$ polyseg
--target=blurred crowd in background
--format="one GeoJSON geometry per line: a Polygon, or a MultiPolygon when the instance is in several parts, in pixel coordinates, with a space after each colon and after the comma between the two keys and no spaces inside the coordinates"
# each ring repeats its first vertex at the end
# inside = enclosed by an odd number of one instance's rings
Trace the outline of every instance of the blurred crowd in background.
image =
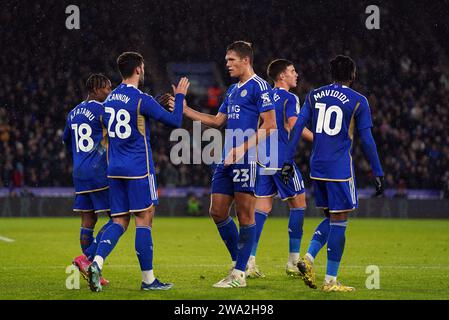
{"type": "MultiPolygon", "coordinates": [[[[227,75],[224,58],[226,46],[234,40],[246,40],[253,43],[255,54],[254,67],[259,76],[266,78],[266,67],[273,58],[285,58],[294,62],[299,74],[299,86],[294,91],[302,101],[309,90],[330,83],[328,61],[337,54],[349,54],[357,63],[357,79],[353,88],[368,97],[374,122],[373,133],[386,177],[387,187],[396,189],[399,197],[409,189],[438,189],[449,198],[449,136],[446,131],[449,120],[449,65],[448,29],[438,27],[439,15],[424,14],[419,7],[381,4],[381,30],[366,30],[364,5],[334,4],[325,1],[302,7],[300,2],[250,1],[229,7],[214,1],[182,1],[164,2],[154,5],[140,1],[130,3],[114,1],[89,7],[81,6],[81,30],[65,30],[65,3],[50,0],[44,4],[29,5],[25,11],[21,6],[7,5],[1,11],[0,37],[2,45],[0,83],[0,187],[27,187],[71,186],[71,161],[61,141],[67,113],[86,97],[84,82],[91,72],[101,72],[111,78],[114,87],[121,81],[115,66],[115,59],[123,51],[141,51],[148,62],[144,91],[156,96],[169,88],[165,66],[171,62],[216,62],[226,87],[211,86],[207,96],[187,95],[188,104],[201,111],[215,114],[226,89],[234,80],[227,75]],[[15,18],[20,11],[20,19],[15,18]]],[[[175,142],[169,142],[170,129],[153,122],[151,143],[158,176],[158,185],[164,187],[195,186],[208,187],[212,168],[203,165],[173,165],[169,160],[170,148],[175,142]]],[[[371,187],[372,175],[360,147],[356,142],[353,153],[358,187],[371,187]]],[[[310,144],[301,140],[297,162],[308,186],[310,144]]],[[[192,129],[191,121],[185,119],[183,127],[192,129]]]]}

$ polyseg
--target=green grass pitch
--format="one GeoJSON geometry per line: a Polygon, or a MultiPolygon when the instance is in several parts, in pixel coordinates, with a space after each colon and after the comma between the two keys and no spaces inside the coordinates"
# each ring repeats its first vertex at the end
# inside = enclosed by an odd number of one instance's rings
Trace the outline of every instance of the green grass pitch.
{"type": "MultiPolygon", "coordinates": [[[[133,222],[105,264],[104,275],[112,283],[100,293],[91,293],[82,277],[80,290],[68,290],[65,285],[67,276],[65,272],[73,257],[79,254],[79,218],[0,218],[0,292],[0,299],[208,299],[257,299],[449,299],[449,220],[419,220],[353,219],[349,222],[346,239],[346,246],[339,275],[340,282],[356,287],[357,291],[352,293],[325,293],[307,288],[301,280],[287,277],[284,270],[288,252],[287,218],[268,218],[262,237],[257,256],[258,264],[267,278],[247,281],[249,287],[240,289],[214,289],[211,285],[225,276],[230,265],[230,258],[212,221],[208,218],[156,218],[153,228],[155,274],[163,281],[175,283],[173,290],[162,292],[140,292],[140,271],[134,249],[134,226],[133,222]],[[378,265],[380,272],[380,289],[368,290],[365,285],[368,275],[365,268],[370,265],[378,265]],[[7,238],[15,241],[7,243],[7,238]]],[[[305,218],[301,255],[305,252],[314,229],[320,219],[305,218]]],[[[322,282],[325,270],[326,252],[322,249],[316,261],[318,284],[322,282]]],[[[98,226],[106,220],[101,219],[98,226]]]]}

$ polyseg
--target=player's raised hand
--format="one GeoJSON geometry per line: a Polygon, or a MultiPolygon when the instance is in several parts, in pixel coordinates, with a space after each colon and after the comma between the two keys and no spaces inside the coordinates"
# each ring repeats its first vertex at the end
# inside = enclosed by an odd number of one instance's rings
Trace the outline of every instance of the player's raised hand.
{"type": "Polygon", "coordinates": [[[169,93],[164,93],[156,98],[157,102],[161,105],[165,107],[172,108],[173,105],[174,107],[174,100],[173,96],[169,93]]]}
{"type": "Polygon", "coordinates": [[[189,87],[190,85],[188,78],[184,77],[182,78],[181,78],[177,86],[172,85],[173,90],[174,94],[175,95],[179,93],[186,95],[189,87]]]}

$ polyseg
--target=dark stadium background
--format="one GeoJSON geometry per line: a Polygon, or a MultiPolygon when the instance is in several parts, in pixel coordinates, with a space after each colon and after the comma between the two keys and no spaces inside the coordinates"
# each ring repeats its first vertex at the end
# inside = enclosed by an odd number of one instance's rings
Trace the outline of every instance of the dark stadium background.
{"type": "MultiPolygon", "coordinates": [[[[195,65],[205,69],[207,81],[193,84],[187,99],[191,105],[215,115],[218,109],[217,100],[231,82],[224,67],[225,47],[234,40],[249,40],[255,48],[255,72],[266,79],[266,66],[273,58],[284,58],[294,61],[300,75],[300,85],[296,91],[302,100],[309,89],[329,83],[328,61],[337,54],[348,54],[356,61],[358,72],[355,88],[369,98],[374,124],[373,132],[386,176],[387,193],[391,206],[401,208],[406,203],[405,214],[417,209],[423,202],[398,202],[407,199],[433,199],[425,205],[432,205],[446,217],[449,206],[443,198],[449,198],[449,136],[447,132],[449,121],[449,2],[399,1],[179,1],[8,1],[0,6],[0,216],[23,214],[35,203],[17,199],[47,198],[39,212],[50,211],[65,207],[64,198],[72,184],[70,160],[60,139],[67,113],[87,95],[82,86],[91,72],[102,72],[112,79],[114,87],[120,80],[114,61],[122,51],[140,51],[146,59],[146,79],[144,91],[155,95],[168,91],[180,70],[195,70],[195,65]],[[79,5],[81,21],[80,30],[68,30],[65,26],[67,5],[79,5]],[[370,3],[380,7],[380,30],[367,30],[365,9],[370,3]],[[208,90],[218,97],[207,95],[208,90]]],[[[186,197],[194,193],[204,202],[203,211],[207,209],[207,198],[210,182],[210,168],[203,165],[172,165],[169,160],[169,130],[161,125],[153,125],[151,142],[158,175],[161,197],[186,197]]],[[[373,189],[371,172],[360,147],[356,145],[354,154],[357,182],[363,197],[368,198],[373,189]]],[[[308,162],[311,147],[302,141],[297,160],[308,187],[308,162]]],[[[191,122],[185,119],[184,127],[191,128],[191,122]]],[[[176,205],[177,211],[185,200],[176,205]]],[[[386,203],[377,201],[376,206],[386,203]]]]}

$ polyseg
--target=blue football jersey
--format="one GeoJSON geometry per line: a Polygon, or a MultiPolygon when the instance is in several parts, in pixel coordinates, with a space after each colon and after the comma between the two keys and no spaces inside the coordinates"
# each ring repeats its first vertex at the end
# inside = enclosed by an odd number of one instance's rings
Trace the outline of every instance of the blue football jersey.
{"type": "Polygon", "coordinates": [[[107,167],[106,152],[107,137],[101,121],[104,114],[104,108],[102,104],[96,101],[92,100],[90,101],[85,101],[75,107],[68,115],[63,137],[64,142],[71,152],[73,156],[73,179],[76,193],[81,193],[95,191],[108,187],[108,183],[106,175],[107,167]]]}
{"type": "MultiPolygon", "coordinates": [[[[269,84],[264,80],[256,75],[254,75],[243,84],[238,83],[231,86],[228,90],[225,98],[218,111],[227,115],[227,130],[235,130],[241,129],[244,132],[248,130],[254,132],[258,130],[260,114],[267,111],[274,110],[274,105],[272,101],[272,90],[269,84]]],[[[225,134],[225,154],[228,148],[237,146],[239,140],[230,138],[225,134]]],[[[243,141],[247,141],[250,136],[245,136],[243,141]]]]}
{"type": "Polygon", "coordinates": [[[277,141],[273,141],[274,139],[268,138],[265,143],[259,144],[258,157],[259,162],[262,166],[272,168],[281,168],[285,161],[289,160],[293,160],[293,154],[286,159],[286,151],[289,140],[290,131],[288,125],[288,119],[292,117],[297,117],[300,111],[300,102],[298,97],[294,94],[282,88],[273,88],[273,99],[276,113],[277,131],[277,141]],[[274,146],[271,142],[275,142],[274,146]]]}
{"type": "Polygon", "coordinates": [[[348,87],[337,84],[331,84],[311,91],[307,96],[303,106],[300,111],[300,115],[305,123],[310,123],[314,136],[310,161],[311,172],[309,176],[313,179],[319,179],[333,181],[346,181],[354,177],[354,172],[352,156],[354,129],[360,130],[372,127],[372,122],[370,109],[366,97],[348,87]]]}
{"type": "Polygon", "coordinates": [[[133,179],[144,178],[150,173],[154,173],[154,167],[150,142],[150,118],[173,127],[180,127],[182,120],[182,107],[184,95],[178,93],[175,98],[175,110],[171,113],[167,111],[151,96],[141,91],[133,86],[122,83],[109,94],[104,103],[105,109],[105,114],[103,118],[103,122],[107,129],[109,139],[108,156],[108,178],[124,178],[133,179]]]}

